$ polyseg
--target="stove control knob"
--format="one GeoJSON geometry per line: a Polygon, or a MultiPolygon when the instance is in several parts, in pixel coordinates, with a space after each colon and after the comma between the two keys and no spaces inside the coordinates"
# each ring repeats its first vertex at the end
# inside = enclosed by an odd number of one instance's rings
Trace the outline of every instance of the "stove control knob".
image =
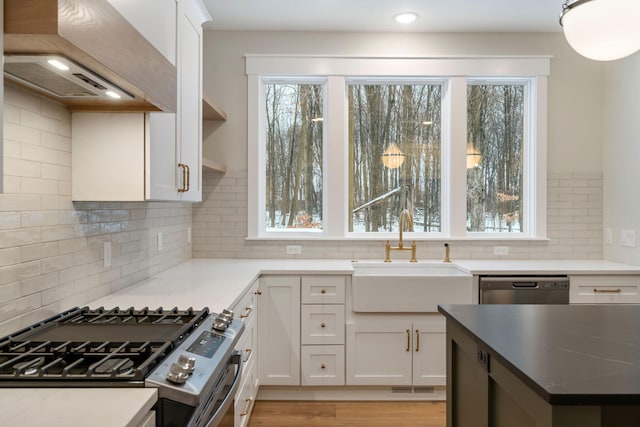
{"type": "Polygon", "coordinates": [[[189,374],[193,373],[195,365],[195,358],[191,357],[188,356],[183,354],[179,356],[178,361],[177,363],[183,367],[187,372],[189,374]]]}
{"type": "Polygon", "coordinates": [[[171,366],[166,378],[169,381],[176,384],[184,384],[189,376],[187,369],[183,366],[176,363],[173,363],[171,366]]]}
{"type": "Polygon", "coordinates": [[[234,312],[232,310],[228,309],[223,309],[222,314],[229,317],[231,319],[233,319],[234,315],[234,312]]]}
{"type": "Polygon", "coordinates": [[[214,329],[218,331],[224,331],[226,330],[228,326],[228,322],[226,320],[219,318],[214,319],[213,328],[214,329]]]}

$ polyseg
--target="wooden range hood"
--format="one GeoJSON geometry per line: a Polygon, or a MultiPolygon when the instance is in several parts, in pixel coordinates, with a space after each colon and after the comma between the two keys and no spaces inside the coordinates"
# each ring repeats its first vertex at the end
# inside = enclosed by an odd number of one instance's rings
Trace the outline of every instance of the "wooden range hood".
{"type": "MultiPolygon", "coordinates": [[[[34,55],[53,54],[62,55],[134,96],[133,100],[104,100],[76,98],[58,98],[49,94],[44,94],[64,104],[71,110],[120,111],[160,111],[175,112],[177,101],[177,68],[172,64],[105,0],[4,0],[4,54],[34,55]]],[[[149,20],[153,18],[151,10],[149,20]]]]}

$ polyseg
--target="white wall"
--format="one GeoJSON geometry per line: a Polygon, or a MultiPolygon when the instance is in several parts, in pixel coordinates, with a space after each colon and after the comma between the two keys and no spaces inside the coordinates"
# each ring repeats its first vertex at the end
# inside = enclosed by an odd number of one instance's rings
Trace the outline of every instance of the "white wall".
{"type": "Polygon", "coordinates": [[[613,243],[604,245],[604,257],[608,259],[640,265],[640,240],[635,248],[621,246],[621,230],[631,230],[640,233],[640,137],[640,52],[630,57],[607,64],[605,73],[602,145],[604,182],[604,227],[612,230],[613,243]]]}
{"type": "MultiPolygon", "coordinates": [[[[600,136],[602,132],[602,102],[603,64],[585,59],[568,47],[561,33],[517,33],[447,34],[370,33],[239,32],[205,31],[204,60],[204,92],[229,114],[226,123],[206,123],[204,129],[204,155],[225,164],[230,168],[226,175],[215,173],[204,174],[205,186],[202,203],[194,207],[194,257],[286,257],[284,242],[246,241],[247,113],[247,83],[244,54],[281,54],[385,56],[518,55],[552,55],[549,83],[548,134],[548,222],[549,242],[454,242],[454,258],[493,258],[493,246],[507,244],[512,248],[510,258],[540,258],[593,259],[602,257],[602,168],[600,146],[600,136]]],[[[303,258],[374,258],[380,256],[381,245],[369,242],[306,242],[295,242],[303,245],[303,258]]],[[[437,242],[419,243],[418,254],[424,258],[438,258],[443,249],[437,242]]]]}

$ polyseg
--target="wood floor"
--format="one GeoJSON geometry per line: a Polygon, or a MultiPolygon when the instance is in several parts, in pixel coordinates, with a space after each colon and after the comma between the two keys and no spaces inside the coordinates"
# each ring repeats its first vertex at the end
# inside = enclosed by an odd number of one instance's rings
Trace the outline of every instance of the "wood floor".
{"type": "Polygon", "coordinates": [[[446,409],[445,402],[397,402],[311,401],[256,401],[249,423],[249,427],[351,427],[388,427],[392,426],[413,427],[446,427],[446,409]]]}

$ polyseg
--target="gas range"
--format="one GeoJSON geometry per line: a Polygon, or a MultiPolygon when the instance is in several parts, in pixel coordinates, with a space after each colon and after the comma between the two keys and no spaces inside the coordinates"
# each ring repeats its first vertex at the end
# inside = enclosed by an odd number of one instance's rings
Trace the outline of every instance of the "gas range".
{"type": "Polygon", "coordinates": [[[157,309],[93,309],[76,307],[0,339],[0,387],[153,387],[158,389],[159,400],[156,409],[158,426],[181,425],[197,426],[209,424],[214,414],[239,380],[241,371],[241,358],[234,353],[234,348],[244,328],[243,322],[233,319],[233,313],[227,310],[217,315],[210,313],[208,309],[199,310],[157,309]]]}

